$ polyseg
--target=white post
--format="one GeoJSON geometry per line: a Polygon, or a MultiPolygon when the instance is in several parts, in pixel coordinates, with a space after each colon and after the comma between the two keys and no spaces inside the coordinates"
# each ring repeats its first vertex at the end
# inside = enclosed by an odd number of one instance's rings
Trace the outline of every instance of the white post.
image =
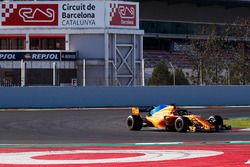
{"type": "Polygon", "coordinates": [[[109,36],[107,32],[106,31],[104,35],[105,41],[104,47],[105,53],[104,53],[105,55],[105,86],[109,86],[109,36]]]}
{"type": "Polygon", "coordinates": [[[137,50],[136,45],[136,36],[134,33],[133,38],[133,86],[137,85],[136,84],[137,79],[136,76],[137,76],[136,73],[137,72],[136,69],[136,48],[137,50]]]}
{"type": "Polygon", "coordinates": [[[65,47],[66,51],[70,50],[69,39],[69,34],[66,34],[65,37],[65,47]]]}
{"type": "Polygon", "coordinates": [[[142,86],[145,86],[145,62],[143,58],[141,62],[142,64],[141,65],[142,79],[142,86]]]}
{"type": "Polygon", "coordinates": [[[113,36],[113,53],[112,53],[114,61],[113,60],[114,65],[115,69],[114,67],[114,73],[113,71],[114,75],[113,73],[114,79],[115,82],[111,84],[114,86],[118,86],[119,84],[117,70],[117,34],[112,34],[113,36]]]}
{"type": "Polygon", "coordinates": [[[141,75],[142,81],[142,86],[145,86],[145,62],[143,56],[143,35],[141,35],[140,38],[140,54],[141,64],[142,62],[141,66],[142,70],[141,68],[142,73],[142,77],[141,75]]]}
{"type": "Polygon", "coordinates": [[[53,86],[56,86],[56,64],[57,66],[56,62],[53,62],[53,86]]]}
{"type": "Polygon", "coordinates": [[[24,82],[26,82],[25,79],[26,79],[25,76],[26,63],[23,61],[23,58],[21,61],[21,87],[24,87],[26,83],[24,82]]]}
{"type": "Polygon", "coordinates": [[[84,58],[83,61],[83,68],[82,66],[83,70],[83,87],[87,86],[86,85],[86,62],[84,58]]]}
{"type": "Polygon", "coordinates": [[[175,82],[175,69],[171,62],[169,62],[170,65],[172,69],[173,77],[173,85],[177,84],[175,82]]]}
{"type": "Polygon", "coordinates": [[[26,50],[30,50],[30,41],[29,34],[25,34],[27,35],[24,37],[26,37],[25,42],[25,48],[26,50]]]}

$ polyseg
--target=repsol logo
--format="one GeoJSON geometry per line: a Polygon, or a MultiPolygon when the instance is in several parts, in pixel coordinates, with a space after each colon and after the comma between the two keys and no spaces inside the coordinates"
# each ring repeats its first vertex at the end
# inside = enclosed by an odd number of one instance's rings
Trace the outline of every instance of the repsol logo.
{"type": "Polygon", "coordinates": [[[33,53],[32,56],[32,60],[59,60],[60,59],[58,54],[54,53],[33,53]]]}
{"type": "Polygon", "coordinates": [[[16,55],[11,53],[0,53],[0,60],[16,60],[16,55]]]}

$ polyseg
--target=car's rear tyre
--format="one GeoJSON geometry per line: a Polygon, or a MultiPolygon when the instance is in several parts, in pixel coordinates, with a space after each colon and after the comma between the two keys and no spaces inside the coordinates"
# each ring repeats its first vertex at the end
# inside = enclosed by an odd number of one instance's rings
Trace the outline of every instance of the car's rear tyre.
{"type": "Polygon", "coordinates": [[[189,127],[189,121],[187,117],[178,117],[175,121],[175,130],[178,132],[187,132],[187,131],[189,127]]]}
{"type": "Polygon", "coordinates": [[[137,115],[130,115],[129,117],[128,115],[127,122],[128,127],[130,130],[134,130],[136,131],[141,130],[141,129],[143,125],[143,121],[141,117],[137,115]]]}
{"type": "Polygon", "coordinates": [[[208,122],[212,124],[214,127],[215,125],[216,130],[217,130],[221,129],[219,128],[223,126],[223,121],[222,117],[218,115],[213,115],[215,116],[211,116],[208,118],[208,122]]]}

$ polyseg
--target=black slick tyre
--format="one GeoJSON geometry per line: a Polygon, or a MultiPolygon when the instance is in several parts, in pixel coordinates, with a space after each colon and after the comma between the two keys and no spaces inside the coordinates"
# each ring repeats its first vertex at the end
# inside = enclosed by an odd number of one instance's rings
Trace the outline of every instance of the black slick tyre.
{"type": "Polygon", "coordinates": [[[141,129],[143,125],[143,121],[141,117],[137,115],[130,115],[129,117],[128,115],[127,121],[127,125],[130,130],[138,131],[141,130],[141,129]]]}
{"type": "Polygon", "coordinates": [[[178,117],[175,121],[175,130],[178,132],[187,132],[189,124],[189,122],[188,118],[184,117],[178,117]]]}
{"type": "Polygon", "coordinates": [[[213,115],[215,116],[211,116],[208,118],[208,122],[212,124],[214,127],[215,125],[216,130],[217,130],[221,129],[219,128],[223,126],[223,121],[222,117],[218,115],[213,115]]]}
{"type": "Polygon", "coordinates": [[[208,120],[212,125],[217,126],[222,126],[223,124],[223,120],[221,116],[217,115],[213,116],[210,116],[208,119],[208,120]]]}

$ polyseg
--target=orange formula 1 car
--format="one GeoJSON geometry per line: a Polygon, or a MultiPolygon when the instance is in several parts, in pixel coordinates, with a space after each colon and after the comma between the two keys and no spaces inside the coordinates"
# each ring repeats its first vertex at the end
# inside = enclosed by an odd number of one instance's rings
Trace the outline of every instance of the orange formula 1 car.
{"type": "Polygon", "coordinates": [[[223,124],[223,120],[221,116],[217,115],[213,116],[211,116],[206,120],[197,115],[192,114],[186,110],[177,108],[175,105],[160,105],[156,107],[144,108],[140,108],[136,107],[132,108],[130,116],[128,116],[127,121],[128,128],[131,130],[141,130],[142,127],[155,127],[160,129],[164,129],[170,131],[185,132],[189,131],[190,132],[194,132],[198,131],[203,132],[213,132],[221,130],[230,130],[232,126],[227,126],[223,124]],[[144,111],[149,112],[145,118],[142,118],[140,112],[146,112],[144,111]]]}

